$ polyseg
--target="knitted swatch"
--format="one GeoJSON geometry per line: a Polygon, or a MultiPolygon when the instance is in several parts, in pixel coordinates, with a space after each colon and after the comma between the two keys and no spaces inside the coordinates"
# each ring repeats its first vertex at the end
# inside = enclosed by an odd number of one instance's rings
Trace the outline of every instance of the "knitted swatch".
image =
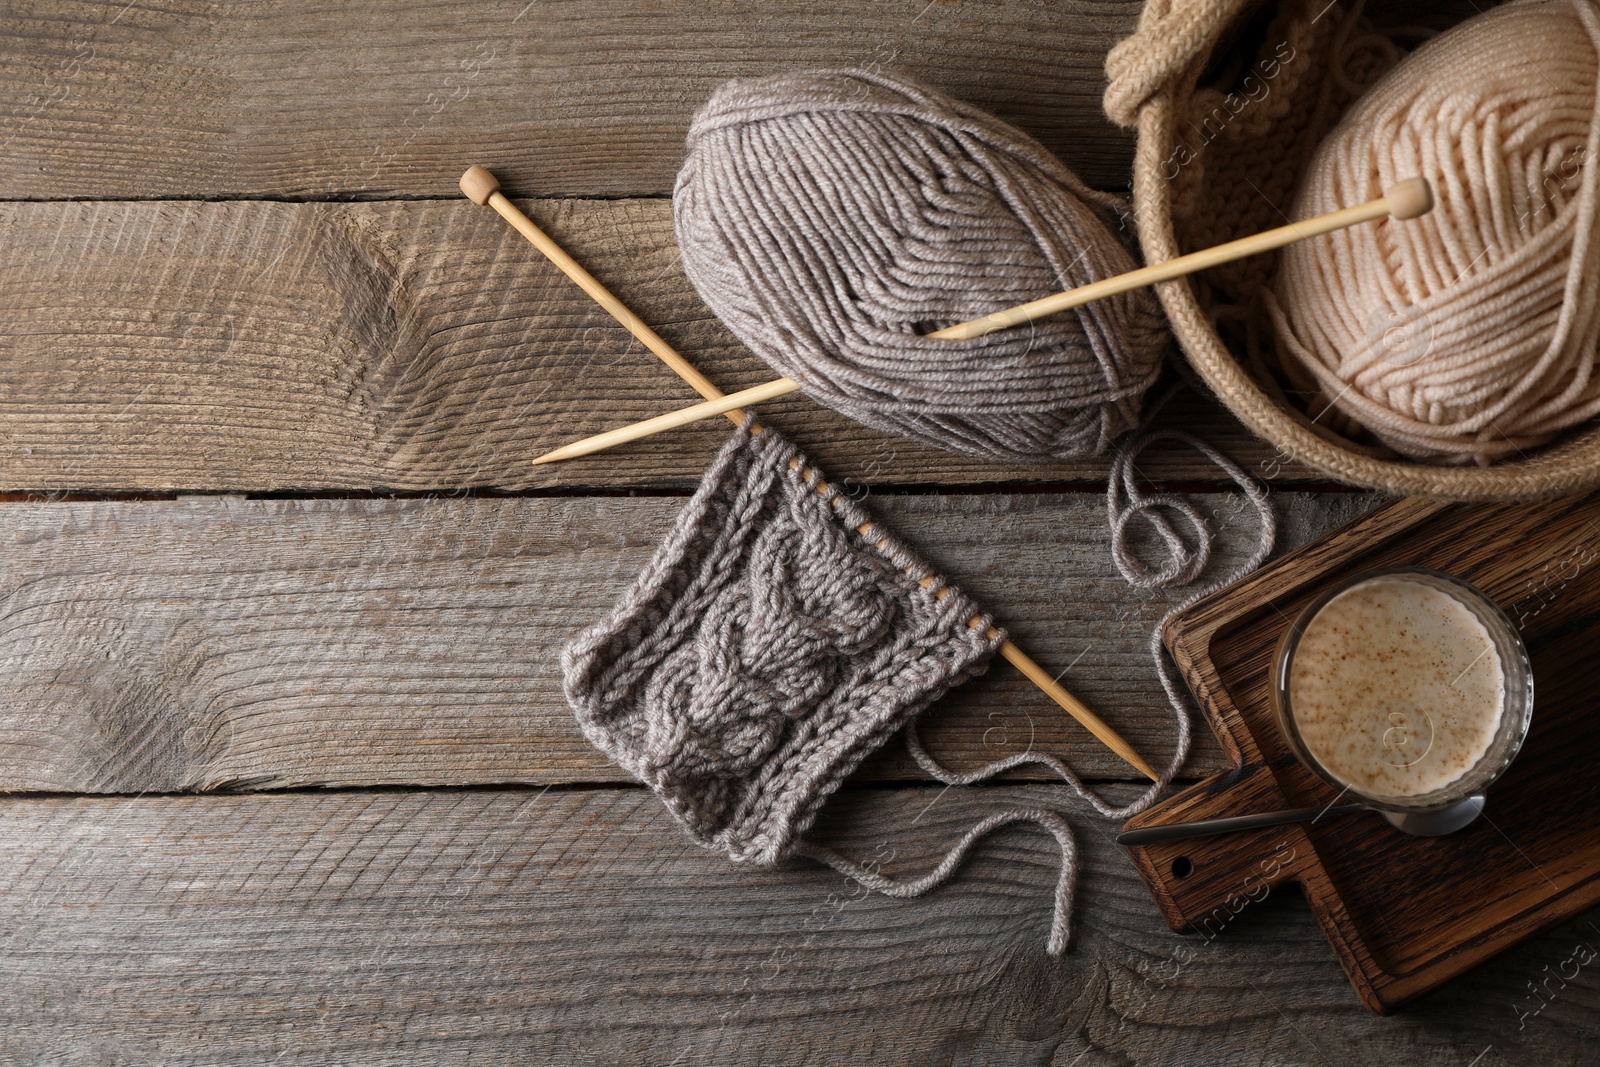
{"type": "MultiPolygon", "coordinates": [[[[802,841],[826,798],[859,763],[946,691],[983,671],[1005,637],[965,594],[948,585],[854,503],[820,480],[795,446],[768,428],[752,431],[747,421],[722,450],[655,555],[611,614],[573,639],[562,654],[566,695],[585,734],[602,752],[655,791],[697,844],[763,867],[797,854],[813,857],[890,896],[915,896],[946,879],[978,837],[1013,821],[1044,824],[1061,844],[1064,857],[1049,948],[1055,953],[1064,946],[1072,882],[1072,844],[1068,827],[1056,813],[1035,810],[998,812],[977,824],[931,873],[901,883],[854,864],[830,849],[802,841]]],[[[932,764],[913,737],[913,755],[932,764]]]]}
{"type": "Polygon", "coordinates": [[[566,692],[586,736],[601,750],[656,791],[698,844],[765,866],[787,857],[827,796],[865,757],[949,688],[983,671],[1004,636],[992,628],[967,597],[937,579],[897,541],[831,487],[821,493],[796,448],[773,430],[739,431],[722,451],[655,556],[608,618],[579,634],[563,652],[566,692]]]}
{"type": "MultiPolygon", "coordinates": [[[[946,785],[967,785],[1028,764],[1048,768],[1104,817],[1123,820],[1147,807],[1173,779],[1190,749],[1189,719],[1182,686],[1163,660],[1158,625],[1150,645],[1175,716],[1177,748],[1157,781],[1133,800],[1110,801],[1090,789],[1056,756],[1030,749],[961,773],[942,766],[920,742],[915,716],[950,688],[983,671],[1005,637],[967,597],[941,579],[853,502],[823,481],[795,447],[771,429],[753,430],[748,422],[726,444],[646,568],[610,616],[579,634],[562,652],[566,694],[584,733],[600,750],[655,791],[697,844],[762,867],[799,855],[827,864],[869,889],[896,897],[916,897],[949,878],[975,843],[1001,826],[1030,821],[1051,832],[1062,853],[1048,951],[1064,951],[1075,878],[1075,850],[1069,826],[1057,812],[1037,808],[997,810],[973,825],[934,868],[918,878],[899,880],[804,837],[826,798],[865,757],[903,727],[910,755],[923,771],[946,785]]],[[[1266,493],[1228,459],[1187,434],[1142,432],[1120,449],[1107,493],[1114,561],[1129,582],[1148,589],[1195,583],[1210,559],[1211,527],[1183,498],[1139,489],[1135,460],[1147,444],[1174,436],[1198,448],[1234,479],[1257,510],[1261,530],[1254,550],[1228,574],[1193,590],[1167,617],[1258,567],[1272,549],[1277,524],[1266,493]],[[1142,521],[1156,532],[1172,558],[1154,569],[1135,556],[1129,534],[1142,521]],[[1166,513],[1192,529],[1184,538],[1166,513]]]]}

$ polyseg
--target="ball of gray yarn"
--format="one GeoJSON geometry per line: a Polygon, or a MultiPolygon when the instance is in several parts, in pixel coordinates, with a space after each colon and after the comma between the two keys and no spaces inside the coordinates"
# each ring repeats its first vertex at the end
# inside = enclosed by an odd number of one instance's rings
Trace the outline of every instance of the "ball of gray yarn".
{"type": "Polygon", "coordinates": [[[1141,397],[1157,375],[1169,338],[1158,305],[1147,289],[1123,294],[1020,327],[967,341],[931,340],[924,333],[1135,268],[1133,258],[1114,232],[1116,198],[1090,190],[1036,141],[995,117],[915,82],[857,69],[790,73],[724,83],[694,117],[673,198],[676,230],[686,274],[707,304],[744,344],[813,399],[868,425],[972,455],[1022,463],[1095,454],[1137,422],[1141,397]]]}

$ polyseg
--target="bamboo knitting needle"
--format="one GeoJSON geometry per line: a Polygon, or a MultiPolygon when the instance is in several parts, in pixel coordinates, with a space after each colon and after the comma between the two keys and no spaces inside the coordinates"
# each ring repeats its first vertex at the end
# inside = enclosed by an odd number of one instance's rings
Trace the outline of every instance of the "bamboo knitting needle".
{"type": "MultiPolygon", "coordinates": [[[[494,175],[476,164],[463,175],[460,183],[463,192],[478,205],[489,204],[598,303],[708,400],[720,401],[728,399],[641,320],[635,316],[501,194],[494,175]]],[[[1008,639],[1000,644],[999,653],[1113,752],[1155,782],[1160,776],[1111,728],[1008,639]]],[[[981,626],[981,615],[968,620],[969,627],[981,626]]],[[[827,484],[818,479],[817,492],[826,494],[827,484]]],[[[871,524],[864,524],[857,529],[864,536],[871,528],[871,524]]],[[[934,581],[929,576],[918,583],[925,588],[934,581]]],[[[987,632],[990,638],[999,634],[992,626],[987,632]]],[[[942,599],[947,590],[941,590],[936,598],[942,599]]],[[[743,423],[742,412],[735,420],[743,423]]]]}
{"type": "MultiPolygon", "coordinates": [[[[1047,672],[1008,639],[999,646],[1000,654],[1108,748],[1154,782],[1159,780],[1158,774],[1108,725],[1062,686],[1047,672]]],[[[975,616],[968,620],[968,627],[975,628],[981,624],[981,616],[975,616]]],[[[932,577],[925,577],[918,582],[924,589],[932,583],[932,577]]],[[[871,528],[871,524],[864,524],[857,529],[863,536],[871,528]]],[[[999,632],[990,626],[986,635],[992,639],[999,632]]],[[[935,598],[942,601],[948,589],[941,589],[935,598]]],[[[880,549],[885,542],[879,541],[880,549]]]]}
{"type": "Polygon", "coordinates": [[[636,423],[602,433],[554,450],[531,461],[533,466],[578,457],[657,433],[778,397],[794,391],[791,379],[781,379],[636,423]]]}
{"type": "Polygon", "coordinates": [[[1405,220],[1428,212],[1433,206],[1432,190],[1425,178],[1403,180],[1385,191],[1385,195],[1363,204],[1335,211],[1155,264],[929,333],[928,337],[951,340],[970,339],[1137,288],[1174,279],[1207,268],[1282,247],[1315,236],[1386,217],[1405,220]]]}
{"type": "MultiPolygon", "coordinates": [[[[501,193],[498,179],[484,167],[473,164],[461,177],[459,185],[463,193],[476,204],[491,206],[542,253],[627,330],[706,400],[722,400],[724,394],[702,375],[651,328],[627,308],[501,193]]],[[[726,414],[736,426],[743,422],[746,413],[736,408],[724,408],[712,414],[726,414]]]]}
{"type": "MultiPolygon", "coordinates": [[[[1432,191],[1425,178],[1404,180],[1387,190],[1384,196],[1362,204],[1202,250],[929,333],[927,337],[945,340],[970,339],[1148,285],[1170,280],[1207,268],[1379,218],[1409,219],[1432,210],[1432,191]]],[[[533,461],[540,464],[578,457],[684,425],[727,410],[714,404],[701,404],[613,430],[566,445],[533,461]]],[[[797,391],[801,385],[791,378],[783,378],[725,397],[725,403],[752,404],[797,391]]]]}

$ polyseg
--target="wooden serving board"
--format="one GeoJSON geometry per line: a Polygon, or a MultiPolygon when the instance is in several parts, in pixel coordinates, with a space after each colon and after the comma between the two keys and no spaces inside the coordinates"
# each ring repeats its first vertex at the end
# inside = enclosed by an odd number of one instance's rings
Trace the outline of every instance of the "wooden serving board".
{"type": "Polygon", "coordinates": [[[1169,620],[1163,637],[1235,767],[1164,801],[1126,823],[1131,828],[1329,803],[1336,793],[1296,760],[1279,733],[1268,699],[1270,663],[1278,638],[1307,601],[1332,582],[1360,570],[1397,565],[1428,566],[1470,581],[1500,604],[1525,637],[1535,672],[1535,701],[1530,734],[1514,764],[1489,791],[1485,816],[1453,836],[1423,838],[1402,834],[1373,813],[1132,848],[1131,855],[1167,922],[1176,930],[1213,934],[1278,884],[1298,882],[1350,981],[1370,1010],[1385,1013],[1542,930],[1600,902],[1600,597],[1600,493],[1550,502],[1508,505],[1454,504],[1408,499],[1384,506],[1273,563],[1169,620]]]}

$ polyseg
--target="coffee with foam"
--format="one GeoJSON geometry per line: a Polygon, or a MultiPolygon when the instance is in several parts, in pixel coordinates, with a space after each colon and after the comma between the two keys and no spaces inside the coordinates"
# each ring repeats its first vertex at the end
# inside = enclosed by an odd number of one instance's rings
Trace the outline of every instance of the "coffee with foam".
{"type": "Polygon", "coordinates": [[[1377,797],[1412,797],[1431,793],[1461,779],[1484,757],[1496,735],[1505,707],[1505,669],[1490,633],[1470,608],[1441,588],[1399,576],[1381,576],[1359,583],[1332,598],[1304,625],[1288,676],[1290,711],[1304,747],[1329,774],[1361,793],[1377,797]]]}

